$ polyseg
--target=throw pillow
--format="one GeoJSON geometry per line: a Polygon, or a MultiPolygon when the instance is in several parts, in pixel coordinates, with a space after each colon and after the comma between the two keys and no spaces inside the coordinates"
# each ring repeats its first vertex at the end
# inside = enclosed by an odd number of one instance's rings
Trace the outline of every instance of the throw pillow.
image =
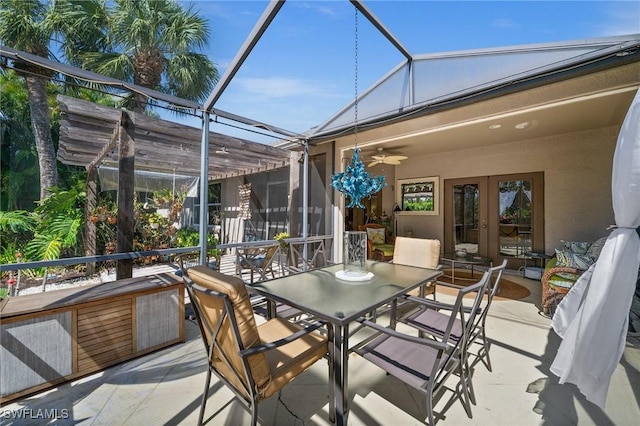
{"type": "Polygon", "coordinates": [[[368,239],[370,239],[371,240],[373,244],[384,244],[385,242],[385,229],[383,228],[369,228],[367,229],[367,233],[368,239]]]}
{"type": "Polygon", "coordinates": [[[570,241],[561,240],[565,251],[573,252],[580,254],[586,254],[592,242],[570,241]]]}
{"type": "Polygon", "coordinates": [[[567,267],[576,269],[581,270],[587,270],[595,261],[591,258],[585,254],[577,253],[565,250],[556,250],[556,254],[557,260],[556,266],[561,267],[567,267]]]}
{"type": "Polygon", "coordinates": [[[593,243],[592,243],[585,254],[595,261],[596,260],[597,260],[599,256],[601,251],[605,244],[607,239],[607,237],[602,237],[593,243]]]}

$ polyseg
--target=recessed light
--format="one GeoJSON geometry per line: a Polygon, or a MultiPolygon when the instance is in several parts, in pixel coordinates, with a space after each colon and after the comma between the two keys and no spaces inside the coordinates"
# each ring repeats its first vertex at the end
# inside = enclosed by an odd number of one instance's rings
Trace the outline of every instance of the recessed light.
{"type": "Polygon", "coordinates": [[[492,124],[491,126],[490,124],[488,128],[492,130],[498,129],[502,127],[502,125],[500,124],[492,124]]]}
{"type": "Polygon", "coordinates": [[[520,130],[525,129],[528,127],[529,127],[530,123],[525,121],[526,122],[523,122],[519,123],[514,126],[515,128],[520,130]]]}

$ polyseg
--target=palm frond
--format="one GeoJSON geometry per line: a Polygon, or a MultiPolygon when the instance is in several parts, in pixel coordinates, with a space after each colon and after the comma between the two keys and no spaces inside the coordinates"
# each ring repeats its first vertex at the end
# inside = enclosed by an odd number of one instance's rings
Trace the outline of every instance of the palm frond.
{"type": "Polygon", "coordinates": [[[73,218],[61,215],[52,219],[48,227],[48,231],[59,239],[63,248],[67,248],[76,244],[78,235],[83,222],[80,218],[73,218]]]}
{"type": "Polygon", "coordinates": [[[62,241],[55,236],[46,234],[37,234],[27,245],[24,252],[29,260],[51,260],[58,259],[60,255],[62,247],[62,241]]]}
{"type": "Polygon", "coordinates": [[[14,232],[29,231],[33,229],[35,224],[33,217],[27,211],[19,210],[12,211],[0,211],[0,230],[4,233],[8,231],[14,232]]]}

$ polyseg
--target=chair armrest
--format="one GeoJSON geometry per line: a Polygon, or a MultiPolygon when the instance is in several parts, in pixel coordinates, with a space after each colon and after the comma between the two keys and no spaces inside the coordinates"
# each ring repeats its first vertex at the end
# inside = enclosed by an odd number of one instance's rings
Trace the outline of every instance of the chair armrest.
{"type": "Polygon", "coordinates": [[[418,304],[434,309],[440,309],[451,310],[453,309],[453,305],[445,303],[419,297],[411,296],[404,297],[404,298],[418,304]]]}
{"type": "Polygon", "coordinates": [[[434,285],[437,285],[451,288],[456,289],[460,289],[461,287],[461,286],[454,284],[452,284],[447,282],[441,281],[436,280],[435,282],[434,280],[434,285]]]}
{"type": "Polygon", "coordinates": [[[382,326],[377,323],[367,320],[363,318],[356,320],[366,326],[378,331],[383,334],[384,334],[403,340],[410,342],[416,343],[421,345],[428,346],[441,350],[446,350],[449,346],[445,343],[436,340],[428,339],[412,336],[398,332],[390,328],[382,326]]]}
{"type": "Polygon", "coordinates": [[[241,357],[245,357],[277,348],[290,343],[324,326],[324,322],[317,322],[300,330],[295,333],[274,342],[270,342],[257,346],[240,351],[239,353],[241,357]]]}

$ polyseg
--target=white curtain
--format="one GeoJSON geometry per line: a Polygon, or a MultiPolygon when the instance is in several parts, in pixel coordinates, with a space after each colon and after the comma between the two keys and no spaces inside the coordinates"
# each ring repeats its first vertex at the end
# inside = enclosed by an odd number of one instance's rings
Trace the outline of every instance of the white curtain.
{"type": "Polygon", "coordinates": [[[554,317],[553,326],[563,339],[551,368],[552,372],[560,378],[560,383],[570,382],[575,384],[588,400],[604,408],[611,377],[621,358],[625,344],[628,325],[628,318],[640,263],[640,239],[636,230],[640,225],[640,90],[636,95],[626,116],[619,135],[614,156],[612,176],[612,195],[616,226],[610,234],[595,266],[578,281],[560,304],[554,317]]]}

